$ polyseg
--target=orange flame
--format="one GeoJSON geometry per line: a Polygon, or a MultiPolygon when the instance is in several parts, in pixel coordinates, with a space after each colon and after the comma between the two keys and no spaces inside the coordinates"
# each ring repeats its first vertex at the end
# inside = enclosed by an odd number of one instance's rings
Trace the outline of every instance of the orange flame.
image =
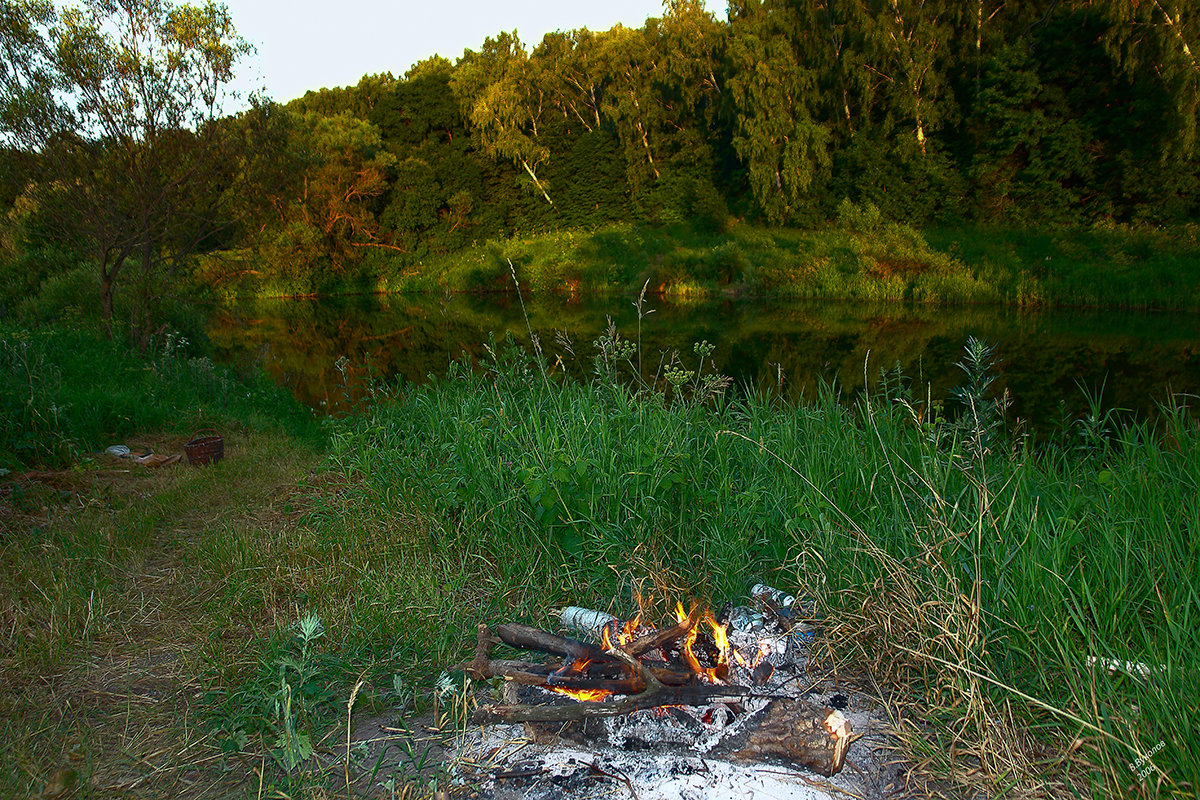
{"type": "Polygon", "coordinates": [[[712,631],[714,642],[718,650],[718,665],[724,665],[728,667],[730,647],[727,634],[728,628],[728,624],[722,625],[717,623],[710,612],[706,612],[705,621],[710,627],[712,631]]]}
{"type": "MultiPolygon", "coordinates": [[[[693,672],[712,683],[723,683],[728,675],[730,653],[731,649],[728,640],[728,626],[717,623],[710,610],[706,610],[702,619],[709,626],[717,652],[717,662],[715,667],[704,667],[699,661],[695,653],[694,647],[699,631],[698,627],[692,627],[686,635],[681,654],[685,662],[693,672]]],[[[681,605],[677,603],[676,614],[681,622],[688,618],[681,605]]]]}
{"type": "Polygon", "coordinates": [[[737,650],[732,651],[732,655],[738,664],[747,669],[753,669],[757,667],[770,652],[772,648],[769,642],[765,641],[759,641],[758,650],[752,659],[748,660],[737,650]]]}
{"type": "Polygon", "coordinates": [[[563,677],[582,674],[583,672],[591,662],[591,658],[578,658],[569,665],[562,667],[554,673],[554,676],[563,677]]]}
{"type": "Polygon", "coordinates": [[[618,635],[618,642],[622,645],[632,641],[640,625],[641,617],[641,612],[639,611],[632,620],[625,623],[622,630],[618,635]]]}
{"type": "MultiPolygon", "coordinates": [[[[756,653],[752,656],[745,655],[732,646],[729,640],[729,625],[717,623],[711,609],[703,611],[702,619],[708,627],[715,650],[715,667],[705,667],[697,656],[695,648],[699,632],[699,626],[691,627],[683,641],[680,655],[691,671],[701,678],[713,683],[724,683],[728,681],[730,668],[733,663],[747,670],[755,669],[771,651],[769,643],[761,642],[756,653]]],[[[610,650],[624,645],[635,639],[640,627],[642,614],[640,610],[635,617],[619,626],[615,623],[602,627],[601,637],[604,648],[610,650]]],[[[682,623],[688,621],[690,616],[680,600],[676,600],[674,610],[676,621],[682,623]]]]}
{"type": "Polygon", "coordinates": [[[697,627],[693,627],[688,630],[684,644],[682,655],[684,659],[693,672],[699,675],[706,675],[706,669],[699,662],[693,650],[693,646],[697,638],[698,632],[697,627]]]}
{"type": "Polygon", "coordinates": [[[611,624],[603,626],[601,630],[602,647],[606,650],[611,650],[616,646],[622,646],[632,641],[640,626],[641,614],[640,610],[633,619],[625,622],[616,634],[617,641],[615,646],[612,640],[612,636],[610,632],[611,624]]]}

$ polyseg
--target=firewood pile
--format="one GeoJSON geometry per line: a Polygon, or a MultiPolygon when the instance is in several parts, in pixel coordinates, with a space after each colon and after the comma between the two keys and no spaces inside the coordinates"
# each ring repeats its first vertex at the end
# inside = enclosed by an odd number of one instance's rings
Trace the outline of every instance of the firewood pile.
{"type": "Polygon", "coordinates": [[[625,622],[603,612],[573,607],[563,610],[560,620],[583,635],[577,639],[521,624],[479,625],[474,660],[458,666],[480,681],[502,679],[506,687],[505,702],[480,706],[472,718],[479,725],[524,723],[535,736],[568,736],[606,720],[648,713],[681,719],[708,739],[711,753],[735,760],[786,762],[829,777],[841,771],[853,736],[850,722],[837,710],[801,698],[796,676],[786,676],[791,652],[812,633],[792,598],[762,585],[754,587],[757,608],[726,608],[719,616],[697,604],[689,612],[678,606],[674,624],[656,628],[643,626],[640,616],[625,622]],[[531,655],[523,659],[493,659],[492,649],[501,643],[531,655]]]}

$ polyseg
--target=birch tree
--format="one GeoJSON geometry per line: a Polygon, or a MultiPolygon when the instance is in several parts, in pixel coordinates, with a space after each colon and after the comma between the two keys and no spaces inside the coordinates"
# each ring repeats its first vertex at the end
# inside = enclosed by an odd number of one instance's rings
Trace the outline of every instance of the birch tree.
{"type": "Polygon", "coordinates": [[[549,150],[540,142],[538,127],[547,102],[544,91],[531,80],[527,54],[523,45],[514,32],[487,39],[478,54],[468,50],[458,64],[451,83],[483,151],[490,157],[508,159],[523,169],[547,203],[554,204],[544,183],[538,176],[537,169],[549,159],[549,150]]]}
{"type": "Polygon", "coordinates": [[[814,101],[819,102],[819,72],[803,64],[794,47],[792,35],[798,18],[783,4],[749,0],[732,9],[729,51],[732,73],[727,83],[735,113],[733,145],[748,170],[750,188],[769,221],[779,225],[793,216],[801,199],[817,180],[827,175],[831,165],[829,125],[814,114],[814,101]]]}
{"type": "Polygon", "coordinates": [[[1109,22],[1105,42],[1123,68],[1133,74],[1144,74],[1149,71],[1158,76],[1170,97],[1175,124],[1171,144],[1180,155],[1187,157],[1194,153],[1197,137],[1197,117],[1200,113],[1200,8],[1187,0],[1099,0],[1095,3],[1107,17],[1109,22]]]}

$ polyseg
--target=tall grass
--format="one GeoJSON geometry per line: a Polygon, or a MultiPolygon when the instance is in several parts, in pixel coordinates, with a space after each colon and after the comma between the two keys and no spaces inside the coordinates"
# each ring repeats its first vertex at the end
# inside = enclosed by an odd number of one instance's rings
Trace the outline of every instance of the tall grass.
{"type": "MultiPolygon", "coordinates": [[[[1167,409],[1157,429],[1138,423],[1107,436],[1095,426],[1037,448],[1002,434],[1002,408],[988,392],[987,352],[977,349],[964,360],[964,389],[952,420],[908,396],[902,381],[890,380],[849,408],[827,387],[813,405],[785,406],[766,396],[729,403],[701,389],[704,372],[692,354],[663,371],[666,393],[633,383],[634,350],[601,343],[595,381],[556,383],[519,351],[499,347],[475,371],[461,364],[430,386],[401,388],[398,400],[337,428],[331,459],[337,469],[362,478],[353,488],[358,506],[388,515],[423,509],[431,552],[455,555],[490,577],[478,600],[478,614],[535,617],[566,601],[631,610],[636,589],[663,585],[717,602],[743,597],[748,583],[761,579],[817,598],[828,620],[818,655],[827,667],[875,681],[904,714],[900,726],[909,755],[927,764],[909,775],[1027,796],[1100,793],[1184,796],[1200,786],[1200,744],[1195,740],[1198,644],[1191,634],[1200,584],[1196,531],[1200,524],[1200,430],[1183,409],[1167,409]],[[1153,750],[1152,773],[1142,776],[1129,765],[1153,750]]],[[[466,647],[469,630],[436,632],[442,650],[466,647]]]]}

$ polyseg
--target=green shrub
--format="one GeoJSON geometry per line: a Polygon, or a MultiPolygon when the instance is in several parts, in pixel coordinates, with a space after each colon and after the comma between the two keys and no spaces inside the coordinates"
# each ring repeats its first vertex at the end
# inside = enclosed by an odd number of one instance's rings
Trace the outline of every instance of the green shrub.
{"type": "Polygon", "coordinates": [[[99,320],[101,308],[100,288],[96,268],[91,265],[78,265],[68,271],[52,275],[43,282],[37,292],[19,305],[18,315],[31,321],[48,322],[68,316],[79,316],[99,320]]]}

